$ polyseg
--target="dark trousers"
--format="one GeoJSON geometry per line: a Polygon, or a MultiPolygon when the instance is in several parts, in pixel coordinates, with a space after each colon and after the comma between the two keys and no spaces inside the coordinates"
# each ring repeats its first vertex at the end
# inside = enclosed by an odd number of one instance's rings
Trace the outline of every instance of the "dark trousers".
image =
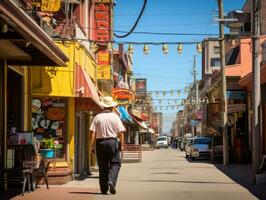
{"type": "Polygon", "coordinates": [[[99,181],[101,192],[107,192],[108,190],[108,182],[112,182],[115,186],[117,181],[119,171],[121,166],[121,162],[119,149],[117,140],[115,139],[111,139],[105,140],[97,139],[96,144],[97,159],[98,163],[99,171],[99,181]]]}

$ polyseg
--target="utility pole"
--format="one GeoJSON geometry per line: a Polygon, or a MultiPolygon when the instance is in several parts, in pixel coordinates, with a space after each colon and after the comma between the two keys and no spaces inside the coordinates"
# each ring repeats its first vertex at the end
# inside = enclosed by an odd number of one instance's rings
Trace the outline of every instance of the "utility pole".
{"type": "Polygon", "coordinates": [[[259,41],[260,33],[259,13],[260,9],[260,0],[252,0],[252,54],[253,86],[253,120],[253,126],[252,128],[253,132],[252,137],[252,165],[253,179],[253,183],[256,184],[256,174],[259,168],[260,154],[260,122],[259,124],[260,116],[261,93],[260,72],[260,64],[259,57],[260,39],[259,41]]]}
{"type": "Polygon", "coordinates": [[[223,130],[223,163],[226,167],[229,163],[229,159],[228,142],[227,121],[227,104],[226,85],[225,66],[225,53],[224,34],[224,23],[223,4],[223,0],[218,0],[219,16],[219,21],[220,19],[219,26],[220,46],[220,55],[221,79],[222,83],[221,92],[222,96],[221,97],[221,126],[223,130]]]}
{"type": "MultiPolygon", "coordinates": [[[[198,85],[197,76],[196,61],[196,55],[194,55],[193,67],[193,71],[192,73],[194,78],[195,92],[195,105],[194,109],[195,108],[194,112],[197,113],[199,100],[198,95],[198,85]]],[[[196,136],[197,128],[195,125],[194,130],[194,136],[196,136]]]]}
{"type": "Polygon", "coordinates": [[[194,81],[195,87],[195,97],[196,107],[196,111],[198,108],[198,87],[197,76],[196,61],[196,55],[194,55],[193,70],[194,81]]]}

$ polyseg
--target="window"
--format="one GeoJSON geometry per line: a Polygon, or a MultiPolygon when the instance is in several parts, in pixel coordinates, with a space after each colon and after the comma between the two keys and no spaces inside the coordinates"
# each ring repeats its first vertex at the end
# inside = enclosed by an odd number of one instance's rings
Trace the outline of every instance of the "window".
{"type": "Polygon", "coordinates": [[[65,141],[66,141],[65,124],[65,116],[66,110],[65,106],[66,104],[64,99],[58,98],[34,98],[32,101],[32,128],[36,137],[40,142],[42,152],[47,152],[43,150],[54,149],[54,157],[64,159],[66,158],[65,153],[66,146],[65,141]]]}
{"type": "Polygon", "coordinates": [[[212,68],[213,67],[220,67],[220,58],[211,58],[210,62],[211,61],[210,63],[212,68]]]}

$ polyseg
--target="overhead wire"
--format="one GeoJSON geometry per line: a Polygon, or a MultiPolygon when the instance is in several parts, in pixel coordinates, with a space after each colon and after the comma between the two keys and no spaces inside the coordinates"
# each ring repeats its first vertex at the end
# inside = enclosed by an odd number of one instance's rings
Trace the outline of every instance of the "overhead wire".
{"type": "Polygon", "coordinates": [[[120,38],[124,38],[130,35],[135,29],[139,22],[139,21],[141,18],[143,14],[146,7],[147,1],[148,0],[144,0],[144,1],[140,14],[139,13],[138,17],[133,26],[126,34],[122,35],[117,35],[115,32],[114,35],[115,37],[120,38]]]}

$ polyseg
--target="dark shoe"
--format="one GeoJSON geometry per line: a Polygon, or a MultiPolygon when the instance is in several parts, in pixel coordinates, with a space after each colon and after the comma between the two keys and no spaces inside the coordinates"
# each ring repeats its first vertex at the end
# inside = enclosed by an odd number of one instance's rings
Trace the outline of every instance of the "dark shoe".
{"type": "Polygon", "coordinates": [[[107,195],[107,191],[101,191],[101,194],[106,195],[107,195]]]}
{"type": "Polygon", "coordinates": [[[114,184],[111,182],[108,183],[110,193],[113,194],[117,193],[116,192],[116,190],[114,184]]]}

